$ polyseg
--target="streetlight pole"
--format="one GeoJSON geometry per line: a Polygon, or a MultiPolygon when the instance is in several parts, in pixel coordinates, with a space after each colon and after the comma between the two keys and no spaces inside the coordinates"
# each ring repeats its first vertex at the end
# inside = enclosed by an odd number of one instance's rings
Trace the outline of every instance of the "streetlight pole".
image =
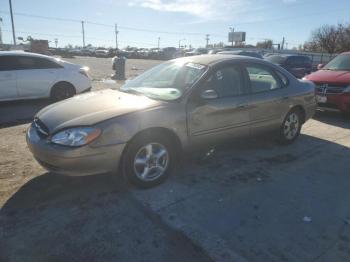
{"type": "Polygon", "coordinates": [[[1,27],[2,23],[2,19],[0,16],[0,45],[3,43],[2,38],[2,31],[1,27]]]}
{"type": "Polygon", "coordinates": [[[206,35],[206,39],[205,37],[206,43],[206,48],[208,48],[210,38],[208,37],[211,35],[207,34],[206,35]]]}
{"type": "Polygon", "coordinates": [[[10,12],[11,17],[12,29],[13,39],[13,43],[16,47],[16,40],[15,31],[14,22],[13,15],[12,6],[12,2],[13,1],[9,0],[10,12]]]}
{"type": "Polygon", "coordinates": [[[83,48],[85,48],[85,32],[84,25],[84,21],[81,21],[82,26],[82,30],[83,42],[83,48]]]}
{"type": "Polygon", "coordinates": [[[118,34],[119,32],[117,28],[117,24],[115,24],[115,28],[116,42],[116,51],[118,48],[118,34]]]}
{"type": "Polygon", "coordinates": [[[160,47],[160,37],[158,37],[158,50],[160,47]]]}
{"type": "Polygon", "coordinates": [[[233,36],[234,28],[232,27],[228,28],[231,30],[231,35],[232,33],[231,38],[232,44],[231,44],[233,48],[234,44],[234,41],[233,36]]]}

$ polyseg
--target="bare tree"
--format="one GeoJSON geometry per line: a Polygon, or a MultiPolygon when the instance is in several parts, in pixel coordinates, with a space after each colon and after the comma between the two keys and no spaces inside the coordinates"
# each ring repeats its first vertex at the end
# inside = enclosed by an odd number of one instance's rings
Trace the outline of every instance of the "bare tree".
{"type": "Polygon", "coordinates": [[[325,51],[332,54],[338,52],[342,52],[350,50],[350,25],[340,24],[336,25],[325,25],[319,28],[312,32],[310,41],[303,44],[303,49],[309,51],[325,51]]]}
{"type": "Polygon", "coordinates": [[[336,52],[339,38],[339,32],[337,27],[332,25],[325,25],[315,30],[312,34],[312,41],[310,42],[317,43],[319,47],[323,50],[327,51],[328,53],[332,54],[336,52]]]}
{"type": "Polygon", "coordinates": [[[272,49],[273,43],[273,41],[271,40],[266,40],[262,42],[257,42],[256,46],[257,48],[268,49],[272,49]]]}
{"type": "Polygon", "coordinates": [[[347,25],[338,24],[338,31],[339,35],[337,49],[340,52],[349,51],[350,49],[350,26],[349,24],[347,25]]]}

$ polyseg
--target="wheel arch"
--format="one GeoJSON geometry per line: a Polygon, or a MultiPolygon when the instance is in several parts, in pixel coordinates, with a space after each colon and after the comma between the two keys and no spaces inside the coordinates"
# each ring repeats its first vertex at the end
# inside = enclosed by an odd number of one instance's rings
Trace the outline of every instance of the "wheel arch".
{"type": "Polygon", "coordinates": [[[291,108],[289,112],[292,110],[296,110],[300,112],[301,114],[302,119],[302,123],[305,123],[306,113],[306,112],[303,106],[301,105],[296,105],[292,107],[291,108]]]}
{"type": "Polygon", "coordinates": [[[75,93],[76,95],[77,91],[75,87],[71,82],[65,81],[59,81],[55,83],[54,83],[51,88],[50,91],[50,97],[52,97],[53,91],[56,88],[61,85],[66,85],[72,87],[74,91],[74,95],[75,93]]]}
{"type": "Polygon", "coordinates": [[[145,129],[138,132],[129,140],[126,146],[127,147],[132,141],[138,137],[142,136],[146,136],[150,134],[154,135],[155,134],[162,134],[169,138],[170,140],[175,142],[175,147],[176,153],[181,152],[182,150],[182,144],[180,139],[178,135],[172,130],[168,128],[162,127],[151,127],[146,129],[145,129]]]}

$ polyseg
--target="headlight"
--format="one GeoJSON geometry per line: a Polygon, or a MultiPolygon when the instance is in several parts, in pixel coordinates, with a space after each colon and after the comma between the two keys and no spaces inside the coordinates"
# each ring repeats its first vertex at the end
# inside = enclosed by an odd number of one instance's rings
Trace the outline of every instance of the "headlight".
{"type": "Polygon", "coordinates": [[[75,128],[69,128],[57,133],[51,138],[51,142],[56,144],[75,147],[76,146],[82,146],[87,144],[91,142],[97,138],[101,133],[101,130],[97,128],[91,127],[79,127],[75,128]]]}
{"type": "Polygon", "coordinates": [[[350,85],[346,87],[343,91],[345,93],[350,93],[350,85]]]}

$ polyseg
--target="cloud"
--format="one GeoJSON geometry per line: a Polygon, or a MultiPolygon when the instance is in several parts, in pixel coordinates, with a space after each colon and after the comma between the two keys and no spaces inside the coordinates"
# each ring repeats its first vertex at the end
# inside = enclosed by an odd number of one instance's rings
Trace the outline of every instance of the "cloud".
{"type": "Polygon", "coordinates": [[[227,19],[234,14],[234,11],[245,9],[248,4],[249,0],[225,0],[221,1],[213,0],[171,0],[173,1],[165,0],[133,0],[128,4],[131,6],[138,6],[155,10],[159,11],[172,12],[177,12],[184,13],[204,19],[213,20],[211,19],[220,20],[227,19]]]}
{"type": "MultiPolygon", "coordinates": [[[[271,7],[275,5],[284,5],[293,4],[299,0],[277,0],[277,2],[272,0],[260,0],[259,2],[255,0],[130,0],[128,4],[130,6],[142,7],[145,8],[163,12],[175,12],[187,14],[196,18],[189,23],[199,23],[216,20],[217,21],[244,22],[251,22],[260,21],[259,18],[264,19],[264,12],[271,10],[271,7]]],[[[188,21],[184,21],[184,23],[188,23],[188,21]]]]}

